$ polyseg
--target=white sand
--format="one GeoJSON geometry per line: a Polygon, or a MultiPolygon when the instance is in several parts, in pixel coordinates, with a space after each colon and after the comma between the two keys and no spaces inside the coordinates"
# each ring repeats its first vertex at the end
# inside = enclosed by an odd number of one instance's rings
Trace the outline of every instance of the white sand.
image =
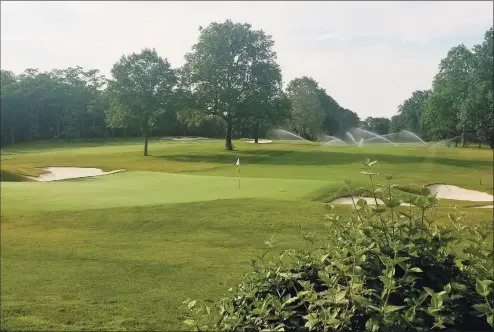
{"type": "MultiPolygon", "coordinates": [[[[478,201],[493,202],[494,198],[493,196],[486,193],[481,192],[472,190],[465,189],[455,186],[451,185],[439,184],[435,184],[427,186],[431,191],[432,194],[438,193],[437,196],[438,198],[455,200],[470,201],[478,201]]],[[[329,202],[335,204],[353,204],[351,197],[342,197],[329,202]]],[[[374,198],[367,197],[363,197],[368,203],[375,205],[374,198]]],[[[493,205],[487,205],[485,206],[479,206],[474,208],[493,208],[493,205]]],[[[408,206],[410,203],[401,203],[400,206],[408,206]]],[[[382,200],[378,199],[377,200],[379,204],[384,204],[382,200]]],[[[354,198],[356,203],[359,198],[354,198]]]]}
{"type": "MultiPolygon", "coordinates": [[[[341,197],[334,200],[329,203],[336,204],[340,204],[353,205],[352,198],[348,196],[349,197],[341,197]]],[[[362,199],[366,200],[369,205],[375,205],[375,199],[371,197],[362,197],[362,199]]],[[[378,204],[383,205],[384,205],[384,203],[381,199],[377,199],[378,204]]],[[[402,203],[399,205],[404,206],[408,206],[411,204],[407,203],[402,203]]],[[[357,202],[359,198],[358,197],[354,197],[355,203],[357,202]]]]}
{"type": "MultiPolygon", "coordinates": [[[[264,139],[259,139],[258,142],[260,144],[267,144],[272,143],[272,140],[264,139]]],[[[249,141],[249,143],[256,143],[254,142],[256,141],[253,140],[249,141]]]]}
{"type": "Polygon", "coordinates": [[[181,141],[185,141],[202,140],[207,140],[207,138],[201,137],[182,137],[180,138],[172,138],[172,140],[181,141]]]}
{"type": "MultiPolygon", "coordinates": [[[[340,197],[330,202],[330,203],[337,204],[353,204],[352,199],[351,197],[340,197]]],[[[368,204],[372,204],[375,205],[375,201],[374,198],[366,197],[362,197],[362,199],[366,200],[368,204]]],[[[378,204],[384,204],[384,202],[380,199],[378,198],[377,200],[378,204]]],[[[354,197],[355,203],[357,202],[359,198],[358,197],[354,197]]]]}
{"type": "Polygon", "coordinates": [[[96,168],[90,168],[68,167],[47,167],[42,169],[49,172],[41,174],[37,177],[28,177],[37,181],[45,182],[69,179],[89,177],[111,174],[119,172],[124,171],[123,169],[110,171],[111,172],[104,172],[100,169],[96,168]]]}
{"type": "Polygon", "coordinates": [[[494,198],[493,196],[482,192],[471,190],[466,189],[451,185],[439,184],[434,184],[427,186],[431,191],[432,194],[438,193],[437,196],[439,198],[456,200],[471,201],[480,201],[493,202],[494,198]]]}

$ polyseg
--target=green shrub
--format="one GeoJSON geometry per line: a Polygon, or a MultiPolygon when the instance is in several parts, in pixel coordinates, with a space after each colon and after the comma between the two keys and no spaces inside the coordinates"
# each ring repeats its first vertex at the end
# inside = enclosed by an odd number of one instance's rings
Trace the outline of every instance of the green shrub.
{"type": "MultiPolygon", "coordinates": [[[[328,236],[320,242],[313,233],[302,233],[307,245],[303,251],[287,250],[274,256],[274,240],[266,241],[267,248],[260,257],[252,262],[253,269],[235,289],[230,289],[231,294],[210,307],[207,303],[188,300],[184,302],[187,312],[186,324],[198,330],[232,331],[236,330],[255,331],[263,330],[278,331],[428,331],[432,329],[477,330],[485,331],[494,327],[493,250],[487,243],[489,232],[482,225],[468,228],[460,224],[461,216],[455,208],[449,215],[452,227],[447,228],[434,225],[434,210],[439,200],[427,188],[399,187],[392,184],[375,185],[375,178],[378,174],[372,172],[373,162],[367,160],[365,173],[370,179],[370,187],[367,191],[359,187],[358,192],[370,192],[377,204],[368,205],[365,200],[353,197],[354,191],[350,189],[350,180],[345,180],[348,192],[354,201],[354,207],[349,217],[343,218],[333,213],[333,206],[327,205],[328,236]],[[377,197],[384,202],[384,206],[378,204],[377,197]],[[407,208],[401,203],[411,203],[407,208]]],[[[392,180],[392,176],[386,175],[386,182],[392,180]]]]}

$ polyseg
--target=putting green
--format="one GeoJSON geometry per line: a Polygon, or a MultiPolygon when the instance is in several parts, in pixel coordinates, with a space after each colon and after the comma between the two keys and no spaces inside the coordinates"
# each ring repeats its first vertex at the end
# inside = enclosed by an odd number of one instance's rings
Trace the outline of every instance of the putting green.
{"type": "Polygon", "coordinates": [[[238,177],[206,176],[153,172],[139,171],[128,171],[123,173],[80,179],[50,182],[2,182],[2,205],[7,211],[46,210],[82,210],[94,208],[133,206],[215,200],[219,199],[248,198],[300,199],[323,188],[328,185],[329,181],[267,178],[241,178],[240,189],[238,187],[238,177]]]}

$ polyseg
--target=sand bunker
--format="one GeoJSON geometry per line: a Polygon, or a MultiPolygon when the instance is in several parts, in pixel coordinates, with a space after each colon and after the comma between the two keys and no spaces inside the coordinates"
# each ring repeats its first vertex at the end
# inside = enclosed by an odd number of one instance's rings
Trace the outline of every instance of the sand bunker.
{"type": "MultiPolygon", "coordinates": [[[[353,202],[351,197],[347,196],[348,197],[341,197],[334,200],[329,203],[337,204],[340,204],[353,205],[353,202]]],[[[366,200],[369,205],[375,205],[375,199],[371,197],[360,197],[365,200],[366,200]]],[[[381,199],[377,198],[377,200],[378,204],[383,205],[384,205],[384,203],[381,199]]],[[[408,206],[411,204],[409,203],[402,203],[399,205],[404,206],[408,206]]],[[[354,197],[355,204],[358,201],[359,197],[354,197]]]]}
{"type": "Polygon", "coordinates": [[[202,140],[206,140],[209,138],[199,137],[182,137],[180,138],[172,138],[172,140],[179,141],[185,141],[202,140]]]}
{"type": "Polygon", "coordinates": [[[119,172],[124,171],[123,169],[104,172],[100,169],[96,168],[90,168],[68,167],[47,167],[42,169],[48,172],[42,174],[37,177],[28,177],[37,181],[45,182],[69,179],[81,178],[97,176],[111,174],[119,172]]]}
{"type": "MultiPolygon", "coordinates": [[[[493,196],[482,192],[471,190],[466,189],[451,185],[439,184],[435,184],[427,186],[431,191],[432,195],[436,193],[438,198],[446,199],[467,201],[486,202],[493,202],[494,198],[493,196]]],[[[353,204],[351,197],[342,197],[329,202],[335,204],[353,204]]],[[[368,197],[362,197],[368,202],[366,203],[375,205],[375,201],[374,198],[368,197]]],[[[487,205],[483,206],[478,206],[474,208],[493,208],[493,205],[487,205]]],[[[410,203],[401,203],[400,206],[408,206],[410,203]]],[[[378,199],[377,198],[378,204],[384,204],[382,200],[378,199]]],[[[354,199],[356,201],[359,199],[356,196],[354,199]]]]}
{"type": "Polygon", "coordinates": [[[487,205],[483,206],[478,206],[472,208],[494,208],[494,205],[487,205]]]}
{"type": "MultiPolygon", "coordinates": [[[[267,144],[272,143],[272,140],[264,139],[259,139],[258,142],[260,144],[267,144]]],[[[254,142],[256,141],[253,140],[249,141],[249,143],[256,143],[254,142]]]]}
{"type": "MultiPolygon", "coordinates": [[[[330,202],[330,203],[337,204],[352,204],[353,206],[353,202],[351,197],[340,197],[330,202]]],[[[375,200],[374,198],[366,197],[362,197],[362,199],[366,200],[368,204],[374,204],[375,206],[375,200]]],[[[384,204],[384,202],[380,199],[378,198],[377,200],[378,204],[384,204]]],[[[355,204],[358,200],[360,199],[358,197],[354,197],[355,204]]]]}
{"type": "Polygon", "coordinates": [[[494,198],[493,196],[482,192],[471,190],[466,189],[459,187],[451,185],[441,184],[434,184],[427,186],[431,191],[432,194],[438,193],[437,196],[439,198],[455,200],[472,201],[482,201],[493,202],[494,198]]]}

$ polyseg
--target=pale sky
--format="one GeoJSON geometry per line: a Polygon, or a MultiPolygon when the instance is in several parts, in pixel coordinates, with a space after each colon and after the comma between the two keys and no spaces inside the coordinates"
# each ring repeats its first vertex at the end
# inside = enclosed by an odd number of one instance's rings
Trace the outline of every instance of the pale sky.
{"type": "Polygon", "coordinates": [[[1,68],[19,74],[27,68],[38,68],[42,71],[79,65],[86,69],[98,69],[107,76],[113,64],[124,54],[138,52],[145,47],[154,48],[176,68],[184,64],[184,55],[198,39],[198,27],[230,19],[237,22],[247,22],[273,36],[285,84],[294,77],[311,76],[342,106],[356,112],[362,119],[368,116],[393,116],[397,111],[397,107],[416,90],[430,88],[433,77],[437,72],[439,63],[451,47],[463,43],[468,47],[481,42],[485,31],[493,24],[493,1],[435,2],[282,2],[248,1],[194,2],[190,1],[172,2],[120,2],[116,1],[84,2],[69,1],[51,2],[37,1],[21,2],[1,1],[1,68]]]}

